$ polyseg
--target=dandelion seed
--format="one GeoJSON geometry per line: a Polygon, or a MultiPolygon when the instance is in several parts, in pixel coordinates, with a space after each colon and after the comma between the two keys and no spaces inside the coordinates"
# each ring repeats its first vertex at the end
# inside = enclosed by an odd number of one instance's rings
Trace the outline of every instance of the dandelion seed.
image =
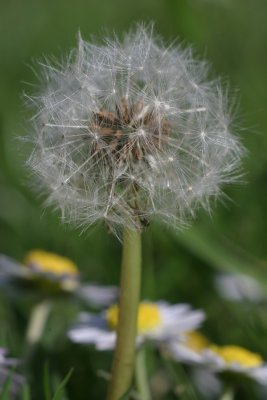
{"type": "Polygon", "coordinates": [[[103,218],[113,230],[126,227],[139,230],[155,216],[172,225],[182,226],[189,216],[194,216],[199,205],[209,210],[209,200],[220,195],[221,185],[235,180],[242,153],[240,142],[229,130],[231,119],[227,110],[227,102],[218,83],[207,82],[207,68],[205,63],[194,59],[190,50],[175,46],[164,47],[161,41],[153,36],[151,29],[139,25],[135,30],[127,34],[120,43],[116,38],[106,40],[103,44],[94,45],[79,38],[78,48],[65,63],[51,66],[48,62],[40,64],[47,85],[31,100],[37,108],[34,124],[33,140],[36,145],[27,163],[37,176],[42,187],[48,194],[47,204],[55,206],[61,210],[65,220],[87,227],[103,218]]]}

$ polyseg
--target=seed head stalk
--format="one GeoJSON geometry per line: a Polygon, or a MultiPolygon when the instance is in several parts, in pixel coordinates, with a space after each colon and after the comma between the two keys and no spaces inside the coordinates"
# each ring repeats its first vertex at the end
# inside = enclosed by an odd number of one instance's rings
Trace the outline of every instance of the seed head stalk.
{"type": "Polygon", "coordinates": [[[118,400],[127,392],[131,385],[132,381],[135,359],[135,348],[137,324],[137,316],[140,292],[141,272],[141,233],[135,230],[131,230],[126,228],[123,235],[123,247],[121,273],[121,279],[120,288],[121,292],[119,304],[119,319],[117,331],[117,339],[112,368],[112,376],[108,393],[107,400],[118,400]]]}

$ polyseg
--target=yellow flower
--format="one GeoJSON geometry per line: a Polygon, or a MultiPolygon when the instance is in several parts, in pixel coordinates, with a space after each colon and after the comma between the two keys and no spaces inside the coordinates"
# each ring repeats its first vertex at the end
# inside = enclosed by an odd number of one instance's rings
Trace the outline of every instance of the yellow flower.
{"type": "Polygon", "coordinates": [[[197,352],[200,352],[205,349],[209,346],[209,342],[207,338],[199,332],[197,331],[192,331],[187,333],[186,332],[186,337],[185,344],[191,349],[197,352]]]}
{"type": "Polygon", "coordinates": [[[31,275],[29,279],[44,280],[48,282],[53,283],[57,282],[62,290],[72,292],[78,288],[79,284],[79,272],[77,266],[71,260],[67,258],[54,253],[48,252],[41,250],[36,249],[29,252],[26,255],[23,266],[25,270],[29,271],[31,275]]]}
{"type": "Polygon", "coordinates": [[[222,346],[212,345],[208,347],[212,350],[212,351],[218,355],[228,364],[238,364],[243,367],[248,368],[253,368],[261,366],[263,363],[263,359],[259,354],[251,352],[244,348],[238,346],[232,345],[222,346]]]}
{"type": "Polygon", "coordinates": [[[197,352],[201,352],[206,350],[210,350],[222,358],[226,364],[238,364],[243,367],[250,368],[258,367],[263,364],[262,358],[259,354],[251,352],[244,348],[234,345],[219,346],[215,344],[211,344],[206,337],[205,337],[200,333],[196,331],[186,333],[186,340],[185,344],[192,350],[197,352]]]}
{"type": "Polygon", "coordinates": [[[101,307],[109,305],[115,301],[118,297],[118,288],[113,286],[102,286],[95,283],[84,284],[80,282],[79,270],[74,262],[67,258],[54,253],[47,252],[43,250],[35,249],[27,253],[24,260],[24,263],[20,263],[8,256],[0,253],[0,289],[4,288],[11,293],[12,287],[16,288],[15,292],[20,298],[20,288],[25,294],[29,290],[48,297],[65,293],[70,293],[93,307],[101,307]]]}
{"type": "MultiPolygon", "coordinates": [[[[154,303],[140,303],[139,306],[138,311],[137,328],[137,332],[140,333],[145,332],[158,327],[161,323],[161,317],[159,307],[154,303]]],[[[108,325],[111,329],[116,330],[118,325],[118,321],[119,311],[118,305],[116,304],[109,308],[106,312],[106,316],[108,325]]]]}
{"type": "Polygon", "coordinates": [[[28,252],[25,258],[24,263],[26,267],[33,269],[38,272],[52,274],[58,277],[66,276],[78,277],[79,273],[76,265],[72,261],[65,257],[60,256],[54,253],[47,252],[42,250],[33,250],[28,252]]]}
{"type": "MultiPolygon", "coordinates": [[[[184,337],[185,332],[192,331],[198,328],[205,317],[204,313],[200,310],[192,310],[189,304],[170,304],[164,301],[153,302],[146,301],[139,303],[137,323],[137,335],[136,342],[137,346],[141,345],[146,341],[151,341],[154,343],[162,343],[175,338],[180,335],[184,337]]],[[[85,313],[80,314],[77,321],[68,333],[69,338],[76,343],[85,343],[94,345],[99,350],[110,350],[114,349],[116,338],[116,330],[118,325],[119,315],[118,305],[113,305],[105,311],[99,314],[85,313]]]]}

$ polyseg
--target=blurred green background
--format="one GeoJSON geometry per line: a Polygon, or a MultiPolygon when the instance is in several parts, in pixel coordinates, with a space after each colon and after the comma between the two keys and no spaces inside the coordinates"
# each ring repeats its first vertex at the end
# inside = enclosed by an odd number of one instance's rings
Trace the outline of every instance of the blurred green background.
{"type": "MultiPolygon", "coordinates": [[[[24,165],[27,156],[18,138],[29,134],[27,119],[31,115],[21,95],[32,90],[28,83],[35,84],[38,80],[32,69],[36,61],[46,55],[62,56],[75,46],[78,29],[88,41],[92,35],[99,36],[104,32],[122,32],[138,21],[155,21],[155,29],[168,41],[176,38],[186,44],[192,44],[196,55],[208,59],[212,65],[212,76],[220,75],[228,81],[237,104],[235,130],[241,137],[248,152],[244,160],[244,183],[224,190],[231,199],[215,205],[213,216],[201,212],[191,229],[177,233],[153,223],[144,236],[144,274],[142,298],[165,299],[171,302],[190,302],[194,307],[203,308],[209,315],[204,329],[218,343],[234,342],[259,352],[267,359],[267,313],[266,303],[255,306],[244,303],[235,306],[219,299],[213,286],[213,277],[217,270],[244,271],[260,280],[267,294],[267,217],[266,210],[267,186],[267,0],[127,0],[77,1],[49,0],[0,0],[0,233],[0,251],[22,261],[25,252],[33,248],[43,248],[69,257],[79,265],[84,281],[92,281],[104,284],[118,284],[120,265],[120,243],[101,228],[92,229],[82,235],[76,229],[62,225],[57,214],[48,209],[43,211],[42,202],[31,190],[29,174],[24,165]]],[[[98,368],[109,370],[110,357],[76,346],[71,346],[64,335],[64,329],[73,317],[75,306],[58,302],[50,321],[46,339],[41,343],[35,362],[38,367],[30,375],[33,382],[33,399],[42,400],[42,393],[38,386],[44,360],[48,359],[54,373],[62,378],[73,365],[75,369],[67,389],[70,400],[101,399],[105,390],[105,383],[94,374],[98,368]]],[[[26,312],[21,305],[11,302],[2,294],[0,316],[0,336],[2,343],[8,346],[14,355],[22,355],[21,339],[26,322],[26,312]]],[[[242,393],[240,398],[264,398],[259,394],[242,393]]]]}

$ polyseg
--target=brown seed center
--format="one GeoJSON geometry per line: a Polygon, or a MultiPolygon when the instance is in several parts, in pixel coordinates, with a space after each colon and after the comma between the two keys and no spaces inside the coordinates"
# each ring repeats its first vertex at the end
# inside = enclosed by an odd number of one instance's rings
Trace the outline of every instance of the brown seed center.
{"type": "Polygon", "coordinates": [[[116,107],[116,112],[110,112],[104,109],[94,114],[94,121],[88,128],[100,137],[106,148],[115,158],[120,163],[129,159],[139,161],[149,154],[153,154],[161,149],[163,144],[167,142],[169,127],[167,121],[163,119],[160,120],[152,108],[146,105],[141,100],[130,106],[126,99],[122,99],[116,107]]]}

